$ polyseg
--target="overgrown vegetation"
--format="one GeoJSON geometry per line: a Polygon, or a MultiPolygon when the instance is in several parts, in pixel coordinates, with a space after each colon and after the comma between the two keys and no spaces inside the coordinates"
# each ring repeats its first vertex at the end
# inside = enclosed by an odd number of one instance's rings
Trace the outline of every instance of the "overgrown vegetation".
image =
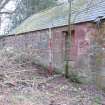
{"type": "Polygon", "coordinates": [[[69,77],[70,81],[76,83],[81,84],[82,82],[81,81],[81,77],[77,74],[73,72],[71,72],[69,77]]]}

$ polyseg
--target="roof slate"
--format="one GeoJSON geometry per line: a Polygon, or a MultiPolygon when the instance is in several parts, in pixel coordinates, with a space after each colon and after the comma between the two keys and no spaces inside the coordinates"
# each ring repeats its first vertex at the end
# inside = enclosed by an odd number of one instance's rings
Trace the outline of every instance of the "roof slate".
{"type": "MultiPolygon", "coordinates": [[[[18,34],[32,31],[41,30],[43,29],[56,27],[63,26],[68,24],[68,15],[69,11],[68,9],[68,5],[67,3],[59,6],[53,7],[55,8],[48,9],[44,11],[42,11],[39,13],[33,15],[24,21],[24,22],[11,32],[8,34],[18,34]]],[[[105,17],[105,2],[104,0],[96,4],[91,5],[90,7],[86,7],[86,5],[80,6],[78,10],[74,8],[76,6],[74,5],[73,4],[72,11],[71,23],[74,24],[82,22],[92,21],[96,19],[97,17],[102,16],[103,16],[104,19],[105,17]]]]}

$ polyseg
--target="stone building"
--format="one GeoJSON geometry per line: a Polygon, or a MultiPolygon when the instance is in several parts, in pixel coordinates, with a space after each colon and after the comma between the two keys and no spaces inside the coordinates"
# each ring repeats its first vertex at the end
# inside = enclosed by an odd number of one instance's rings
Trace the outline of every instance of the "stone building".
{"type": "Polygon", "coordinates": [[[104,28],[105,8],[105,2],[99,2],[101,3],[90,5],[92,6],[88,8],[85,6],[79,7],[78,11],[72,10],[72,15],[71,20],[72,26],[71,33],[72,45],[70,49],[68,44],[67,46],[66,43],[68,40],[68,5],[66,4],[61,5],[41,12],[33,15],[27,19],[20,25],[15,29],[11,31],[8,35],[4,36],[1,36],[0,46],[10,47],[17,48],[21,49],[26,47],[27,46],[31,46],[31,49],[37,49],[38,53],[38,56],[40,56],[40,63],[45,65],[47,66],[52,63],[52,67],[57,69],[60,72],[64,72],[65,51],[65,46],[68,47],[67,53],[70,64],[71,65],[73,70],[84,79],[84,78],[90,81],[92,78],[95,71],[91,69],[93,67],[92,63],[94,63],[94,61],[90,56],[92,52],[91,50],[96,36],[99,31],[98,30],[101,26],[102,23],[104,28]],[[90,64],[91,60],[93,62],[90,64]]]}

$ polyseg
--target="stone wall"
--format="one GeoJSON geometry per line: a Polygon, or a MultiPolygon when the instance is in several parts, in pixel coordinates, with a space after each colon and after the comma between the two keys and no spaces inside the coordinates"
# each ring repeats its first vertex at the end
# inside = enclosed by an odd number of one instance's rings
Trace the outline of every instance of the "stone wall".
{"type": "MultiPolygon", "coordinates": [[[[89,65],[90,61],[89,56],[90,52],[90,40],[91,36],[94,32],[94,28],[92,23],[82,23],[74,26],[73,29],[74,33],[73,38],[71,49],[68,49],[69,54],[70,58],[70,66],[72,63],[72,69],[77,72],[75,73],[78,74],[84,78],[91,78],[91,70],[89,65]]],[[[30,53],[33,48],[36,52],[37,50],[37,57],[38,55],[40,59],[39,59],[41,63],[46,64],[44,65],[49,65],[49,56],[50,58],[49,52],[49,29],[44,30],[38,31],[25,33],[23,34],[10,36],[6,37],[2,37],[0,40],[0,48],[6,47],[10,47],[18,49],[25,49],[29,47],[30,49],[30,53]]],[[[61,27],[50,29],[52,30],[51,45],[52,48],[50,50],[51,50],[52,58],[52,63],[53,67],[57,68],[62,72],[64,72],[64,68],[65,52],[65,36],[63,35],[63,31],[67,31],[68,30],[67,26],[63,26],[65,27],[61,27]]]]}

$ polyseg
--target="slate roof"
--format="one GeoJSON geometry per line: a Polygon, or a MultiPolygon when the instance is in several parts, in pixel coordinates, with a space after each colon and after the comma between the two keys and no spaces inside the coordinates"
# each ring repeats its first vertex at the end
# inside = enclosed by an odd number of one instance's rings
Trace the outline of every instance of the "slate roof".
{"type": "MultiPolygon", "coordinates": [[[[68,8],[68,4],[62,4],[64,5],[57,6],[53,8],[45,10],[46,11],[40,11],[42,12],[33,15],[24,21],[24,22],[11,32],[8,34],[18,34],[32,31],[45,29],[48,28],[63,26],[68,24],[68,12],[69,12],[68,8]]],[[[103,16],[104,19],[105,17],[105,1],[103,0],[101,1],[96,4],[91,5],[88,7],[85,6],[87,5],[80,6],[78,10],[74,8],[74,5],[72,11],[72,15],[71,20],[72,24],[74,24],[82,22],[92,21],[96,19],[97,17],[102,16],[103,16]]]]}

